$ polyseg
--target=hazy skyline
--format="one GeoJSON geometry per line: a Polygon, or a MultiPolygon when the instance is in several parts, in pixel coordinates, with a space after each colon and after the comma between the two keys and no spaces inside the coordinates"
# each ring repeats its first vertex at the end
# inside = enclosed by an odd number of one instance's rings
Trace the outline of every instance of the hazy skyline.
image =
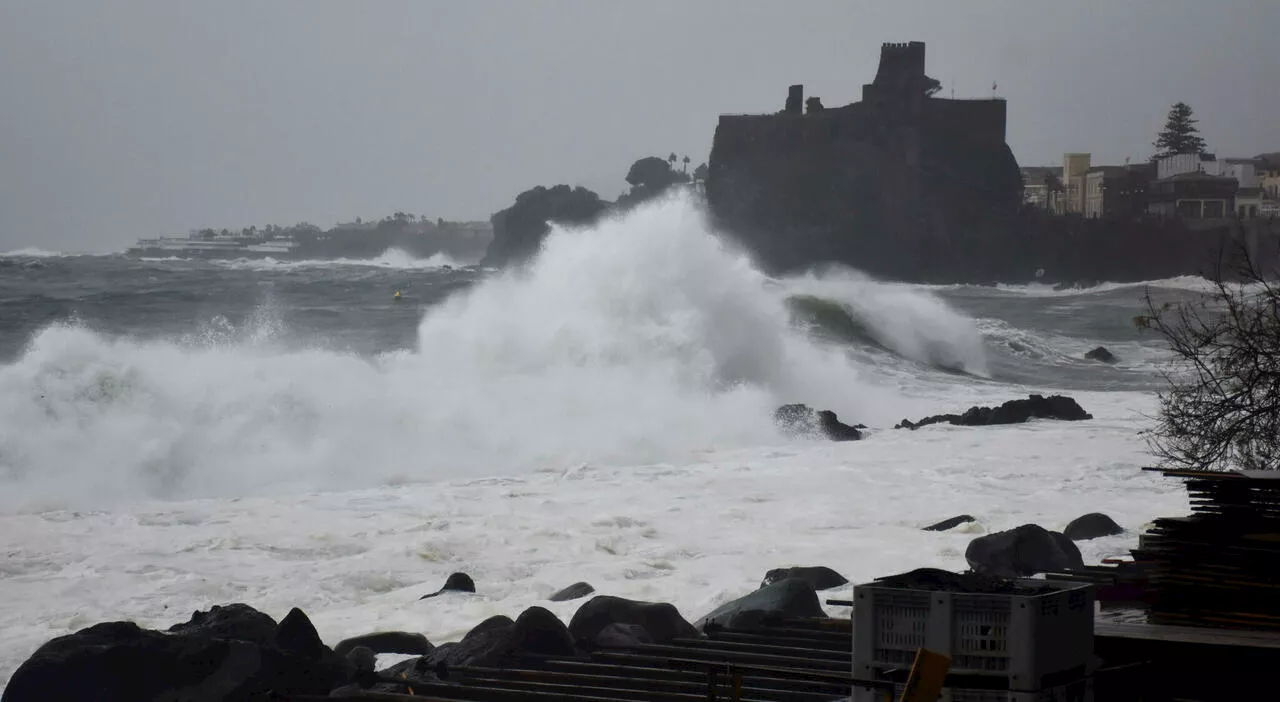
{"type": "Polygon", "coordinates": [[[881,42],[927,42],[927,73],[943,82],[941,96],[988,97],[993,83],[1009,102],[1008,141],[1021,165],[1054,165],[1066,151],[1092,151],[1095,165],[1145,160],[1171,103],[1182,100],[1193,107],[1210,150],[1228,157],[1280,150],[1280,76],[1274,68],[1280,1],[1236,0],[1226,7],[1180,0],[1068,3],[979,0],[901,3],[810,0],[798,3],[735,1],[357,2],[305,1],[182,3],[164,0],[122,2],[0,0],[0,252],[22,247],[99,251],[119,250],[138,237],[208,226],[217,228],[308,221],[327,227],[340,220],[378,217],[400,210],[452,219],[486,219],[533,185],[582,184],[610,200],[626,187],[622,177],[636,158],[673,152],[706,161],[718,114],[780,110],[790,83],[801,83],[829,107],[854,102],[875,73],[881,42]]]}

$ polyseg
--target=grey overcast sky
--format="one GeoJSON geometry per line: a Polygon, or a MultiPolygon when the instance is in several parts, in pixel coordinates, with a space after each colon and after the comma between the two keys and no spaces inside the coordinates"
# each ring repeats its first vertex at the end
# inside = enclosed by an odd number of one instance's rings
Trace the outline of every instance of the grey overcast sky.
{"type": "Polygon", "coordinates": [[[347,0],[120,0],[0,0],[0,252],[20,247],[94,251],[119,250],[137,237],[212,227],[307,221],[326,226],[358,216],[377,217],[399,210],[454,219],[486,218],[532,185],[569,182],[616,197],[630,162],[644,155],[687,154],[696,162],[706,160],[718,113],[780,110],[789,83],[801,82],[830,107],[858,99],[861,84],[873,78],[881,42],[927,41],[927,71],[958,97],[989,96],[993,81],[1009,103],[1008,142],[1023,165],[1055,165],[1064,151],[1091,151],[1097,164],[1144,159],[1171,102],[1190,102],[1212,151],[1238,157],[1280,149],[1279,0],[934,0],[645,0],[347,0]]]}

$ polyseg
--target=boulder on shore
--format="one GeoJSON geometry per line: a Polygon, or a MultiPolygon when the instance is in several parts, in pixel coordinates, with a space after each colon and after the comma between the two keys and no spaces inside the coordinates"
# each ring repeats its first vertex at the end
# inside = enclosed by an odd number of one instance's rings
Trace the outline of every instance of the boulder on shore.
{"type": "Polygon", "coordinates": [[[441,644],[426,657],[428,666],[463,666],[500,667],[516,663],[524,656],[573,656],[576,650],[568,628],[552,613],[544,608],[535,606],[526,610],[514,621],[503,615],[491,617],[475,627],[458,642],[441,644]]]}
{"type": "Polygon", "coordinates": [[[434,647],[423,634],[400,631],[388,631],[371,633],[342,640],[334,648],[335,653],[344,657],[357,647],[364,647],[376,654],[401,654],[424,655],[430,654],[434,647]]]}
{"type": "Polygon", "coordinates": [[[1118,362],[1118,358],[1104,347],[1100,346],[1086,353],[1084,358],[1091,360],[1112,364],[1118,362]]]}
{"type": "Polygon", "coordinates": [[[789,578],[774,583],[742,597],[721,605],[700,620],[696,625],[699,630],[705,631],[709,628],[749,628],[770,620],[784,619],[827,618],[814,589],[805,579],[789,578]]]}
{"type": "Polygon", "coordinates": [[[946,531],[956,527],[962,524],[976,522],[975,518],[969,515],[960,515],[955,517],[943,520],[934,524],[921,528],[925,531],[946,531]]]}
{"type": "Polygon", "coordinates": [[[645,631],[653,642],[661,644],[668,643],[674,639],[699,637],[699,632],[671,604],[636,601],[612,596],[600,595],[589,600],[580,607],[570,621],[569,628],[574,640],[589,647],[600,645],[599,636],[606,627],[613,624],[636,625],[645,631]]]}
{"type": "Polygon", "coordinates": [[[1087,540],[1107,536],[1117,535],[1124,533],[1124,529],[1108,516],[1101,513],[1089,513],[1074,520],[1067,525],[1063,532],[1066,537],[1073,541],[1087,540]]]}
{"type": "Polygon", "coordinates": [[[176,624],[170,627],[168,631],[175,634],[216,639],[226,639],[246,641],[263,645],[270,645],[275,637],[277,624],[272,617],[255,609],[247,604],[234,603],[226,605],[214,605],[207,611],[195,611],[187,622],[176,624]]]}
{"type": "Polygon", "coordinates": [[[905,419],[894,428],[915,429],[932,424],[945,423],[963,426],[981,426],[1023,423],[1031,419],[1052,419],[1070,421],[1093,419],[1073,398],[1057,395],[1046,397],[1039,395],[1031,395],[1027,398],[1008,401],[994,408],[977,406],[971,407],[962,414],[946,414],[927,417],[915,422],[905,419]]]}
{"type": "Polygon", "coordinates": [[[828,410],[817,411],[803,404],[796,403],[781,406],[775,412],[774,421],[785,434],[792,436],[819,436],[835,441],[850,441],[862,439],[862,433],[858,430],[864,426],[852,426],[841,423],[835,412],[828,410]]]}
{"type": "Polygon", "coordinates": [[[325,695],[350,680],[353,665],[324,647],[306,615],[296,608],[265,642],[258,626],[270,617],[244,605],[233,605],[200,615],[171,633],[144,629],[132,622],[103,623],[48,641],[14,672],[3,695],[4,702],[89,699],[107,702],[161,699],[179,699],[191,702],[216,702],[233,699],[265,699],[272,695],[325,695]],[[239,621],[243,626],[222,627],[230,621],[239,621]]]}
{"type": "Polygon", "coordinates": [[[1007,578],[1026,577],[1045,572],[1066,571],[1083,567],[1083,560],[1079,550],[1072,541],[1061,533],[1049,531],[1035,524],[1025,524],[1014,529],[982,536],[971,541],[965,552],[965,558],[971,568],[977,573],[1007,578]]]}
{"type": "Polygon", "coordinates": [[[766,573],[760,587],[763,588],[783,580],[791,578],[798,578],[805,581],[816,591],[825,590],[847,584],[849,580],[831,568],[824,566],[806,566],[771,569],[766,573]]]}

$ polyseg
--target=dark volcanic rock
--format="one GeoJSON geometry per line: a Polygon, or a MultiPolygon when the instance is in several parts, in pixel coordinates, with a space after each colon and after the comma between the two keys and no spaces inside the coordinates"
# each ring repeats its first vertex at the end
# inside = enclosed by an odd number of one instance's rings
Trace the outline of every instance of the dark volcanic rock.
{"type": "Polygon", "coordinates": [[[207,611],[195,611],[187,622],[170,626],[168,632],[190,636],[199,636],[218,639],[231,639],[251,642],[268,646],[275,640],[277,624],[271,617],[245,604],[234,603],[227,605],[216,605],[207,611]]]}
{"type": "Polygon", "coordinates": [[[550,230],[549,222],[570,225],[588,224],[597,220],[608,205],[593,192],[581,187],[572,188],[562,184],[549,188],[538,186],[519,194],[514,204],[492,216],[493,236],[481,264],[485,266],[502,266],[521,263],[535,255],[550,230]]]}
{"type": "Polygon", "coordinates": [[[862,433],[855,427],[839,422],[835,412],[828,410],[818,411],[818,420],[820,429],[826,437],[834,441],[850,441],[862,439],[862,433]]]}
{"type": "Polygon", "coordinates": [[[434,597],[446,592],[458,592],[475,593],[476,591],[474,582],[470,576],[465,573],[459,572],[455,572],[450,575],[441,589],[433,593],[422,596],[419,600],[434,597]]]}
{"type": "Polygon", "coordinates": [[[577,582],[561,590],[550,596],[549,601],[556,602],[570,601],[584,597],[595,592],[595,589],[589,584],[585,582],[577,582]]]}
{"type": "Polygon", "coordinates": [[[1073,542],[1061,533],[1049,531],[1035,524],[1026,524],[1011,530],[995,533],[977,538],[970,542],[965,554],[966,561],[975,572],[1001,577],[1024,577],[1051,571],[1061,571],[1083,568],[1083,562],[1080,552],[1073,542]]]}
{"type": "Polygon", "coordinates": [[[795,567],[772,569],[767,572],[761,584],[761,588],[789,578],[798,578],[805,581],[815,590],[825,590],[847,584],[849,580],[832,569],[824,566],[810,566],[808,567],[795,567]]]}
{"type": "Polygon", "coordinates": [[[822,608],[814,588],[805,580],[798,578],[789,578],[771,584],[745,596],[722,605],[701,619],[696,626],[701,630],[712,628],[726,628],[730,629],[755,626],[770,619],[822,618],[827,616],[822,608]]]}
{"type": "Polygon", "coordinates": [[[551,612],[543,607],[534,606],[525,610],[516,620],[512,630],[514,648],[519,652],[542,656],[572,656],[576,652],[574,640],[567,626],[551,612]]]}
{"type": "Polygon", "coordinates": [[[425,636],[419,633],[414,633],[398,631],[372,633],[343,640],[336,645],[334,649],[335,653],[344,656],[357,647],[365,647],[378,654],[384,653],[426,655],[435,649],[425,636]]]}
{"type": "Polygon", "coordinates": [[[318,659],[328,651],[308,617],[299,608],[293,608],[280,623],[275,632],[275,643],[280,649],[298,654],[310,659],[318,659]]]}
{"type": "Polygon", "coordinates": [[[474,628],[459,642],[442,644],[427,657],[428,665],[499,667],[515,663],[525,655],[546,656],[572,656],[575,652],[573,639],[568,629],[554,614],[542,607],[530,607],[514,621],[504,616],[491,617],[474,628]]]}
{"type": "Polygon", "coordinates": [[[923,530],[928,531],[946,531],[962,524],[969,523],[976,521],[971,515],[960,515],[955,517],[944,520],[929,526],[924,527],[923,530]]]}
{"type": "Polygon", "coordinates": [[[861,439],[862,435],[857,427],[846,425],[838,421],[837,414],[829,410],[816,411],[804,404],[788,404],[780,407],[775,411],[774,420],[785,434],[793,436],[820,436],[836,441],[848,441],[861,439]]]}
{"type": "Polygon", "coordinates": [[[510,631],[515,622],[505,615],[496,615],[483,621],[467,633],[461,641],[439,644],[427,658],[430,666],[445,665],[485,665],[497,662],[510,651],[510,631]]]}
{"type": "Polygon", "coordinates": [[[606,626],[596,635],[594,644],[602,648],[627,648],[639,645],[655,643],[645,628],[636,624],[613,623],[606,626]]]}
{"type": "MultiPolygon", "coordinates": [[[[99,624],[52,640],[40,647],[13,675],[4,693],[3,702],[25,702],[29,700],[94,700],[104,702],[163,699],[196,702],[266,698],[272,694],[325,694],[348,681],[352,665],[323,647],[313,655],[243,638],[215,638],[206,634],[216,624],[224,625],[231,621],[262,623],[262,618],[251,616],[252,607],[223,608],[211,622],[207,615],[197,622],[193,633],[167,633],[142,629],[130,621],[99,624]]],[[[262,634],[260,630],[232,626],[223,628],[238,637],[262,634]]],[[[306,628],[296,616],[289,628],[297,632],[306,628]]],[[[306,641],[306,636],[284,636],[290,643],[306,641]]]]}
{"type": "Polygon", "coordinates": [[[1100,346],[1084,354],[1086,359],[1098,361],[1106,363],[1115,363],[1119,360],[1109,350],[1100,346]]]}
{"type": "Polygon", "coordinates": [[[1072,541],[1087,540],[1107,536],[1122,534],[1124,530],[1110,517],[1101,513],[1092,513],[1081,516],[1069,523],[1062,533],[1072,541]]]}
{"type": "Polygon", "coordinates": [[[965,411],[962,415],[950,414],[936,415],[913,422],[905,419],[894,428],[915,429],[932,424],[943,423],[965,426],[984,426],[1023,423],[1031,419],[1053,419],[1071,421],[1092,419],[1092,415],[1085,412],[1074,399],[1064,396],[1051,396],[1031,395],[1026,399],[1008,401],[995,408],[974,406],[965,411]]]}
{"type": "Polygon", "coordinates": [[[569,623],[569,629],[575,640],[589,646],[598,645],[597,638],[603,629],[612,624],[627,624],[640,626],[654,642],[662,644],[677,638],[698,637],[699,633],[672,604],[635,601],[617,597],[603,595],[594,597],[579,608],[569,623]]]}

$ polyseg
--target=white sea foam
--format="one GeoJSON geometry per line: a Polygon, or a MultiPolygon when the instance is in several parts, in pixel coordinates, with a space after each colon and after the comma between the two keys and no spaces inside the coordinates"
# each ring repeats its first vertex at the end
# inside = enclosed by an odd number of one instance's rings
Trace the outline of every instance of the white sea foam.
{"type": "Polygon", "coordinates": [[[921,525],[960,513],[974,514],[985,531],[1033,521],[1055,529],[1084,512],[1106,511],[1131,531],[1081,544],[1089,562],[1133,547],[1138,527],[1154,517],[1186,512],[1182,488],[1137,469],[1148,461],[1139,433],[1154,403],[1150,393],[1073,392],[1095,420],[974,429],[941,425],[916,431],[875,431],[864,441],[842,444],[784,439],[770,422],[776,404],[798,401],[835,409],[843,419],[885,427],[897,421],[1046,390],[924,368],[938,348],[978,371],[983,328],[926,293],[844,273],[772,282],[710,231],[694,206],[678,200],[654,204],[586,231],[556,229],[528,270],[498,273],[426,312],[416,350],[368,359],[317,350],[286,350],[287,331],[267,310],[245,329],[216,329],[190,338],[146,341],[106,337],[76,325],[57,325],[40,332],[20,358],[0,370],[0,602],[0,685],[41,642],[100,621],[127,619],[164,627],[214,604],[245,600],[279,618],[295,605],[311,614],[326,642],[383,628],[422,631],[435,642],[453,639],[486,617],[541,603],[567,619],[580,603],[547,604],[544,597],[575,580],[588,580],[602,593],[674,602],[689,619],[755,587],[768,567],[828,564],[856,581],[921,566],[964,568],[963,549],[973,533],[921,533],[921,525]],[[791,326],[784,299],[799,293],[823,295],[857,313],[870,334],[900,355],[862,354],[814,340],[791,326]],[[455,569],[474,575],[479,594],[419,601],[455,569]]]}
{"type": "Polygon", "coordinates": [[[587,231],[556,230],[529,269],[496,275],[426,312],[416,351],[366,359],[320,350],[285,350],[278,323],[256,322],[270,333],[229,333],[227,329],[166,341],[108,338],[78,326],[56,325],[38,334],[18,361],[0,368],[0,507],[100,504],[147,495],[172,498],[284,493],[301,489],[343,489],[535,470],[586,461],[620,464],[675,459],[703,449],[749,446],[776,439],[771,410],[787,401],[835,409],[844,419],[882,426],[920,412],[921,404],[899,389],[905,379],[852,363],[843,350],[814,342],[792,327],[784,302],[788,285],[875,300],[866,313],[872,330],[911,353],[922,339],[910,335],[909,322],[937,326],[924,341],[964,327],[959,317],[902,289],[879,295],[873,282],[845,277],[770,286],[748,259],[708,232],[700,212],[683,199],[653,204],[587,231]]]}
{"type": "MultiPolygon", "coordinates": [[[[1186,495],[1179,484],[1137,469],[1148,460],[1137,432],[1153,403],[1145,393],[1082,393],[1077,396],[1095,420],[984,428],[941,427],[883,432],[853,444],[778,444],[711,452],[677,462],[611,468],[562,464],[554,470],[504,478],[270,498],[137,504],[132,507],[0,516],[0,599],[0,684],[42,642],[101,621],[129,619],[164,628],[214,604],[244,600],[279,618],[295,605],[309,613],[327,644],[370,631],[394,629],[423,632],[435,643],[455,639],[489,615],[517,613],[538,603],[567,620],[582,602],[548,603],[545,597],[569,583],[586,579],[602,594],[673,602],[690,620],[756,587],[767,568],[827,564],[857,582],[918,567],[965,568],[963,552],[975,532],[929,533],[918,527],[959,513],[973,514],[984,532],[1035,522],[1056,530],[1084,512],[1105,511],[1129,531],[1124,535],[1080,542],[1087,562],[1128,552],[1143,524],[1155,517],[1186,514],[1186,495]],[[418,601],[457,569],[475,576],[479,593],[418,601]]],[[[940,409],[979,398],[982,390],[936,399],[940,409]]],[[[848,598],[844,587],[824,596],[848,598]]]]}
{"type": "Polygon", "coordinates": [[[33,247],[28,247],[0,253],[0,258],[55,258],[75,255],[77,254],[67,254],[62,252],[46,250],[33,247]]]}
{"type": "Polygon", "coordinates": [[[907,358],[921,363],[955,369],[982,376],[989,374],[982,336],[974,321],[957,312],[943,300],[922,287],[876,281],[854,270],[833,267],[824,271],[821,277],[810,275],[788,282],[785,289],[839,302],[876,342],[907,358]]]}
{"type": "Polygon", "coordinates": [[[255,259],[244,258],[211,261],[216,265],[228,268],[248,270],[279,270],[347,266],[407,270],[430,270],[448,267],[456,268],[466,265],[441,252],[425,258],[416,257],[402,249],[393,247],[388,249],[378,256],[365,259],[339,258],[335,259],[280,260],[270,257],[255,259]]]}

